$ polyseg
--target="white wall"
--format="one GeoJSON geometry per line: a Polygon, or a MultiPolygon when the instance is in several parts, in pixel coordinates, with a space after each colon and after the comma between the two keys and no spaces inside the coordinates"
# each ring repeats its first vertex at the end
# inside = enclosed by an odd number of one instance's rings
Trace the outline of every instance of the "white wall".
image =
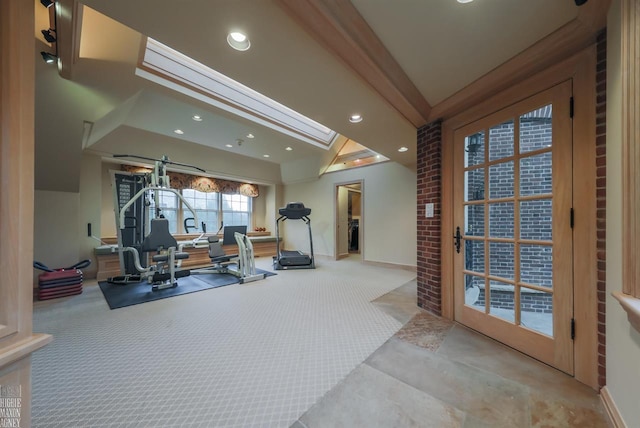
{"type": "MultiPolygon", "coordinates": [[[[416,173],[393,161],[379,164],[327,174],[312,182],[287,185],[284,190],[284,203],[300,201],[313,210],[310,216],[313,234],[314,249],[315,255],[335,256],[335,184],[363,179],[363,198],[364,206],[362,215],[364,228],[363,246],[363,256],[365,261],[384,262],[416,267],[416,173]]],[[[300,221],[285,221],[284,228],[285,248],[307,252],[309,248],[308,237],[304,223],[300,221]]]]}
{"type": "Polygon", "coordinates": [[[283,190],[282,185],[272,185],[261,187],[261,191],[265,190],[265,210],[264,223],[262,226],[266,227],[271,234],[271,236],[275,236],[276,232],[276,220],[278,216],[278,208],[283,205],[282,198],[283,200],[283,190]]]}
{"type": "Polygon", "coordinates": [[[102,199],[101,188],[102,175],[101,172],[102,162],[100,157],[89,155],[83,155],[80,174],[80,192],[79,196],[78,227],[79,258],[82,260],[87,259],[92,259],[92,264],[83,270],[85,277],[94,277],[97,270],[97,262],[94,255],[94,248],[101,244],[95,239],[88,236],[88,224],[91,223],[91,231],[93,236],[100,238],[101,230],[101,203],[102,199]]]}
{"type": "MultiPolygon", "coordinates": [[[[61,268],[71,266],[79,261],[79,245],[78,232],[79,204],[80,198],[78,193],[36,190],[34,196],[34,260],[41,262],[51,268],[61,268]]],[[[43,272],[38,270],[33,273],[37,275],[43,272]]]]}
{"type": "MultiPolygon", "coordinates": [[[[101,230],[101,161],[99,157],[85,155],[82,160],[79,183],[80,187],[80,193],[36,190],[34,198],[35,207],[34,226],[34,259],[52,268],[68,267],[84,259],[91,259],[92,263],[88,268],[82,269],[86,279],[94,276],[98,268],[92,251],[99,243],[88,236],[87,225],[91,222],[93,235],[100,236],[101,230]]],[[[42,273],[38,270],[36,274],[42,273]]]]}
{"type": "MultiPolygon", "coordinates": [[[[115,169],[119,169],[119,165],[108,163],[103,163],[101,166],[101,177],[99,190],[101,197],[100,201],[101,215],[100,235],[97,237],[116,237],[116,230],[114,206],[114,197],[111,182],[111,177],[110,170],[115,169]]],[[[95,191],[99,191],[97,187],[95,191]]]]}
{"type": "Polygon", "coordinates": [[[620,0],[614,0],[609,15],[607,40],[607,147],[607,245],[606,249],[607,257],[606,281],[607,285],[606,326],[607,357],[607,387],[626,424],[630,427],[637,427],[640,422],[639,392],[640,388],[640,334],[630,326],[625,313],[618,302],[610,295],[614,291],[620,291],[622,287],[622,198],[621,194],[622,186],[621,167],[622,163],[621,142],[621,101],[620,32],[620,0]]]}

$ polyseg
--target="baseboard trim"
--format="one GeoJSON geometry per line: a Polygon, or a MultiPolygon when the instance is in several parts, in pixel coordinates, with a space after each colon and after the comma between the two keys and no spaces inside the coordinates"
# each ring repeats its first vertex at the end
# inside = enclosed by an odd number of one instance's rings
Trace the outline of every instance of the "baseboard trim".
{"type": "Polygon", "coordinates": [[[628,428],[621,415],[607,387],[605,385],[600,391],[600,396],[605,409],[614,428],[628,428]]]}

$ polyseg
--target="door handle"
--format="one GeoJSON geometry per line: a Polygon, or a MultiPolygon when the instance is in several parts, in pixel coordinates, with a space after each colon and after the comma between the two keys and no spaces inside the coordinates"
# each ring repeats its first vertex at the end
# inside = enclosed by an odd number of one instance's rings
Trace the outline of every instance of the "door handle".
{"type": "Polygon", "coordinates": [[[452,237],[454,237],[454,243],[456,250],[457,253],[460,253],[461,244],[461,240],[462,236],[460,232],[460,227],[457,227],[456,230],[456,234],[452,237]]]}

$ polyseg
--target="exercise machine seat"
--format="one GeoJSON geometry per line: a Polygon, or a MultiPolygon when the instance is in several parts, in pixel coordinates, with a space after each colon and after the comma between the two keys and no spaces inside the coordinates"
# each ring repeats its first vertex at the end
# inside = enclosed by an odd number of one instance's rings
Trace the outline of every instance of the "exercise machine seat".
{"type": "MultiPolygon", "coordinates": [[[[167,250],[172,247],[177,249],[177,240],[169,233],[169,224],[167,218],[156,218],[151,220],[150,226],[150,233],[145,238],[142,243],[141,251],[144,252],[160,251],[167,250]]],[[[152,256],[153,261],[158,262],[168,261],[168,255],[164,254],[157,254],[152,256]]],[[[189,258],[189,254],[185,252],[176,252],[174,256],[176,260],[189,258]]]]}
{"type": "Polygon", "coordinates": [[[216,236],[208,236],[209,246],[209,257],[213,263],[221,263],[228,262],[232,259],[238,257],[238,254],[226,254],[223,249],[218,237],[216,236]]]}

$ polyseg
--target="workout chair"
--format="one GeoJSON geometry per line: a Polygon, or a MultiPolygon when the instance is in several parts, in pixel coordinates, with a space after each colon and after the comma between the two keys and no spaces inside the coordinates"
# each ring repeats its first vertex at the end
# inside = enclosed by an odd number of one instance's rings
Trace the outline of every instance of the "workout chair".
{"type": "Polygon", "coordinates": [[[224,273],[234,273],[229,270],[229,265],[236,263],[231,260],[238,258],[238,254],[226,254],[222,247],[222,243],[218,237],[218,236],[208,236],[209,248],[209,256],[214,266],[207,268],[207,272],[224,273]]]}
{"type": "Polygon", "coordinates": [[[177,278],[189,276],[190,270],[176,270],[180,265],[181,261],[190,257],[188,253],[177,250],[178,246],[176,239],[170,234],[168,226],[168,220],[163,217],[152,219],[150,225],[150,233],[144,239],[140,250],[144,253],[155,252],[151,257],[156,266],[149,267],[148,276],[148,281],[152,286],[153,291],[157,290],[177,286],[177,278]]]}

